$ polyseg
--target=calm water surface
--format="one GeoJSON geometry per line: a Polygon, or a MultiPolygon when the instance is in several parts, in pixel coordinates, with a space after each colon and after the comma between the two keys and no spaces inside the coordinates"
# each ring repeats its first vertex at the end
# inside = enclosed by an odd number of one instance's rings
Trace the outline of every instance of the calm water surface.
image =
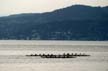
{"type": "Polygon", "coordinates": [[[11,41],[2,41],[4,40],[0,41],[0,71],[61,71],[59,70],[64,71],[108,71],[108,42],[106,41],[15,41],[17,40],[11,41]],[[85,53],[91,55],[90,57],[81,57],[65,59],[49,59],[37,57],[28,57],[24,55],[31,54],[35,54],[35,53],[39,54],[42,53],[49,54],[53,53],[54,54],[71,53],[85,53]]]}

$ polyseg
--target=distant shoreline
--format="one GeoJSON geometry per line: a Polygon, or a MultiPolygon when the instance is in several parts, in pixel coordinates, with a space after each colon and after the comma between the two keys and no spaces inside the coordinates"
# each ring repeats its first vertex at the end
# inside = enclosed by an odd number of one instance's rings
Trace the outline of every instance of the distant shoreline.
{"type": "Polygon", "coordinates": [[[22,45],[30,45],[28,44],[35,45],[108,45],[108,41],[64,41],[58,40],[60,41],[50,40],[0,40],[0,45],[6,45],[4,44],[8,45],[6,44],[13,45],[17,45],[15,44],[22,45]]]}

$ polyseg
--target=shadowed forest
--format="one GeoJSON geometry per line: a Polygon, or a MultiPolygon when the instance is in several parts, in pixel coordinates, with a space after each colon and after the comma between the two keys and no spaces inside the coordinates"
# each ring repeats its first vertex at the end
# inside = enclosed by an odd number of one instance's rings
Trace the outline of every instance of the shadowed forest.
{"type": "Polygon", "coordinates": [[[38,13],[33,13],[19,14],[2,17],[0,17],[0,39],[6,40],[10,39],[25,40],[108,40],[108,7],[95,7],[79,5],[75,5],[65,8],[53,11],[54,12],[38,13]]]}

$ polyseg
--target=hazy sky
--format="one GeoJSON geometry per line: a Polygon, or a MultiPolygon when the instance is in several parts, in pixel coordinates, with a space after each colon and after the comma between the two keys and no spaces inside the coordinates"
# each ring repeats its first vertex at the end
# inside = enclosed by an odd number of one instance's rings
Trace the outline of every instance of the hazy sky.
{"type": "Polygon", "coordinates": [[[70,6],[76,4],[93,5],[91,6],[108,6],[108,0],[0,0],[0,16],[8,15],[12,14],[25,13],[39,13],[43,12],[52,11],[56,9],[62,8],[63,7],[70,6]]]}

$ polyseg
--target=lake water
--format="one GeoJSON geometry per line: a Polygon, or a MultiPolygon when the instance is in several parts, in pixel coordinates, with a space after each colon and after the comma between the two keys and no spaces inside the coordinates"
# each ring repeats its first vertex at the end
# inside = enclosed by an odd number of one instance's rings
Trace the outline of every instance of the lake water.
{"type": "Polygon", "coordinates": [[[0,43],[0,71],[61,71],[59,70],[64,71],[108,71],[108,42],[106,41],[35,41],[13,40],[1,40],[0,43]],[[28,57],[24,55],[34,54],[38,54],[42,53],[49,54],[53,53],[54,54],[72,53],[83,53],[91,55],[92,56],[86,57],[68,58],[63,59],[61,58],[51,59],[36,57],[28,57]]]}

